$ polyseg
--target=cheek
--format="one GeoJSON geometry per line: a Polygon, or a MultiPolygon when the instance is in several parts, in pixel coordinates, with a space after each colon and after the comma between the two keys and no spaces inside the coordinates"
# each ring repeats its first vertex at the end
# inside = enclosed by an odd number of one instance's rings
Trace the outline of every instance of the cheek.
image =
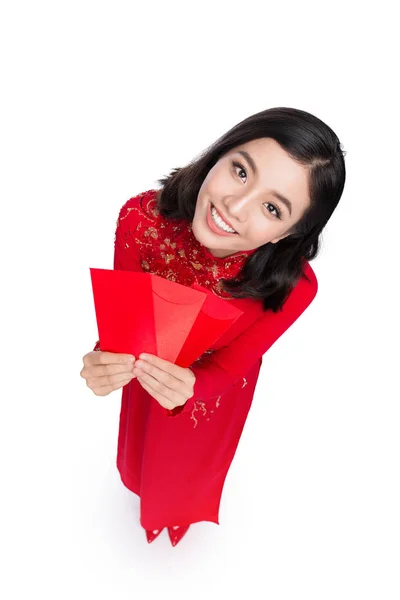
{"type": "Polygon", "coordinates": [[[234,185],[232,177],[225,169],[215,169],[209,173],[204,181],[200,191],[202,192],[204,197],[212,201],[213,197],[217,202],[222,199],[227,195],[234,194],[237,189],[234,185]]]}
{"type": "Polygon", "coordinates": [[[272,219],[268,219],[268,216],[262,217],[262,214],[259,219],[255,219],[252,223],[250,230],[250,234],[252,242],[258,246],[264,245],[279,235],[280,229],[279,224],[273,222],[272,219]]]}
{"type": "Polygon", "coordinates": [[[217,198],[224,198],[224,196],[232,194],[233,195],[238,192],[238,187],[234,183],[232,178],[229,173],[224,172],[222,173],[216,174],[215,178],[213,179],[209,188],[215,194],[217,198]]]}

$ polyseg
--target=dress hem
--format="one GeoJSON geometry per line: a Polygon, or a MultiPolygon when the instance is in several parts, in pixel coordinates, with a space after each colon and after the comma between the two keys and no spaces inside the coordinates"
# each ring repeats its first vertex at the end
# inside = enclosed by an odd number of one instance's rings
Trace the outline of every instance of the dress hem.
{"type": "MultiPolygon", "coordinates": [[[[140,498],[140,493],[134,489],[134,487],[129,481],[125,474],[124,476],[117,463],[117,469],[121,480],[124,486],[130,491],[136,495],[140,498]]],[[[206,518],[194,520],[189,523],[179,523],[179,525],[184,526],[202,522],[210,522],[220,526],[219,516],[214,519],[210,518],[206,518]]],[[[177,525],[177,523],[166,524],[148,527],[144,527],[140,518],[140,525],[145,529],[149,530],[160,529],[177,525]]]]}

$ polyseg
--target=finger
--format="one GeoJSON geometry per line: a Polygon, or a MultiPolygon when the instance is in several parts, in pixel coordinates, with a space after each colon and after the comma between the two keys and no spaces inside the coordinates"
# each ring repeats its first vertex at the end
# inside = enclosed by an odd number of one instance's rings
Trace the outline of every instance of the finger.
{"type": "Polygon", "coordinates": [[[137,375],[138,382],[143,382],[150,387],[153,393],[156,393],[170,401],[174,406],[181,405],[185,402],[184,396],[180,393],[168,387],[156,379],[148,373],[141,373],[137,375]]]}
{"type": "Polygon", "coordinates": [[[93,351],[85,355],[84,360],[84,365],[105,364],[122,364],[133,365],[135,357],[133,355],[108,352],[103,352],[93,351]]]}
{"type": "Polygon", "coordinates": [[[164,370],[155,364],[140,359],[139,361],[136,361],[133,371],[136,374],[145,373],[151,376],[166,387],[178,393],[181,392],[182,394],[182,387],[185,383],[183,380],[176,377],[171,373],[164,370]]]}
{"type": "Polygon", "coordinates": [[[154,355],[145,353],[139,355],[138,359],[143,360],[150,364],[158,367],[165,372],[169,373],[181,381],[186,381],[188,378],[188,374],[186,369],[169,361],[163,359],[154,355]]]}
{"type": "Polygon", "coordinates": [[[99,360],[95,361],[95,363],[106,364],[124,364],[133,365],[135,358],[132,354],[124,354],[108,352],[94,352],[95,355],[97,355],[99,360]]]}
{"type": "Polygon", "coordinates": [[[130,381],[128,378],[127,380],[116,383],[113,385],[98,387],[94,388],[93,391],[97,396],[105,396],[114,391],[123,387],[129,383],[130,381]]]}
{"type": "Polygon", "coordinates": [[[100,377],[89,377],[87,380],[87,385],[93,389],[96,388],[100,388],[104,387],[117,385],[121,385],[121,382],[125,381],[129,381],[136,376],[132,373],[130,376],[125,373],[121,374],[111,375],[107,375],[100,377]]]}
{"type": "Polygon", "coordinates": [[[168,398],[162,394],[154,390],[141,376],[137,378],[141,385],[154,399],[158,401],[161,406],[167,409],[172,410],[176,405],[168,398]]]}
{"type": "Polygon", "coordinates": [[[133,366],[123,363],[121,364],[106,364],[102,365],[98,364],[87,366],[84,367],[81,372],[81,376],[86,378],[87,377],[93,378],[108,375],[121,374],[125,373],[128,377],[133,371],[133,366]]]}

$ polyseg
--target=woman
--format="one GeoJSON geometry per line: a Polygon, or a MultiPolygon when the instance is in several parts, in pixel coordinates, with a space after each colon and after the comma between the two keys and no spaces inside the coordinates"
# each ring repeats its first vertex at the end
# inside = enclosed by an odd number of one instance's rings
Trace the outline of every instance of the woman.
{"type": "Polygon", "coordinates": [[[264,354],[304,311],[317,294],[317,280],[309,262],[317,256],[321,233],[339,202],[345,183],[344,157],[337,136],[325,123],[307,112],[290,108],[273,108],[250,116],[232,128],[186,167],[174,170],[168,177],[159,180],[161,190],[150,190],[129,199],[120,209],[115,238],[114,269],[150,272],[187,286],[196,282],[241,309],[244,313],[221,338],[187,369],[150,355],[136,357],[100,351],[99,343],[83,359],[82,375],[96,395],[105,395],[123,386],[118,439],[117,466],[124,485],[140,497],[140,521],[151,543],[167,526],[172,545],[178,543],[192,523],[203,521],[219,523],[219,509],[223,486],[239,442],[252,401],[264,354]]]}

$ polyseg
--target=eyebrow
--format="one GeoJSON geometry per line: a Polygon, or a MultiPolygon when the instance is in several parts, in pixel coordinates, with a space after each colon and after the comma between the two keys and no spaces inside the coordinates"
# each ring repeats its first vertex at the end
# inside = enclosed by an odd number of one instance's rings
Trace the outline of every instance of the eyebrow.
{"type": "MultiPolygon", "coordinates": [[[[246,160],[255,175],[259,172],[258,171],[256,164],[253,159],[247,151],[243,150],[238,150],[238,153],[242,155],[246,160]]],[[[273,195],[282,202],[286,206],[288,210],[290,215],[292,214],[292,204],[290,200],[278,192],[272,189],[271,194],[273,195]]]]}

